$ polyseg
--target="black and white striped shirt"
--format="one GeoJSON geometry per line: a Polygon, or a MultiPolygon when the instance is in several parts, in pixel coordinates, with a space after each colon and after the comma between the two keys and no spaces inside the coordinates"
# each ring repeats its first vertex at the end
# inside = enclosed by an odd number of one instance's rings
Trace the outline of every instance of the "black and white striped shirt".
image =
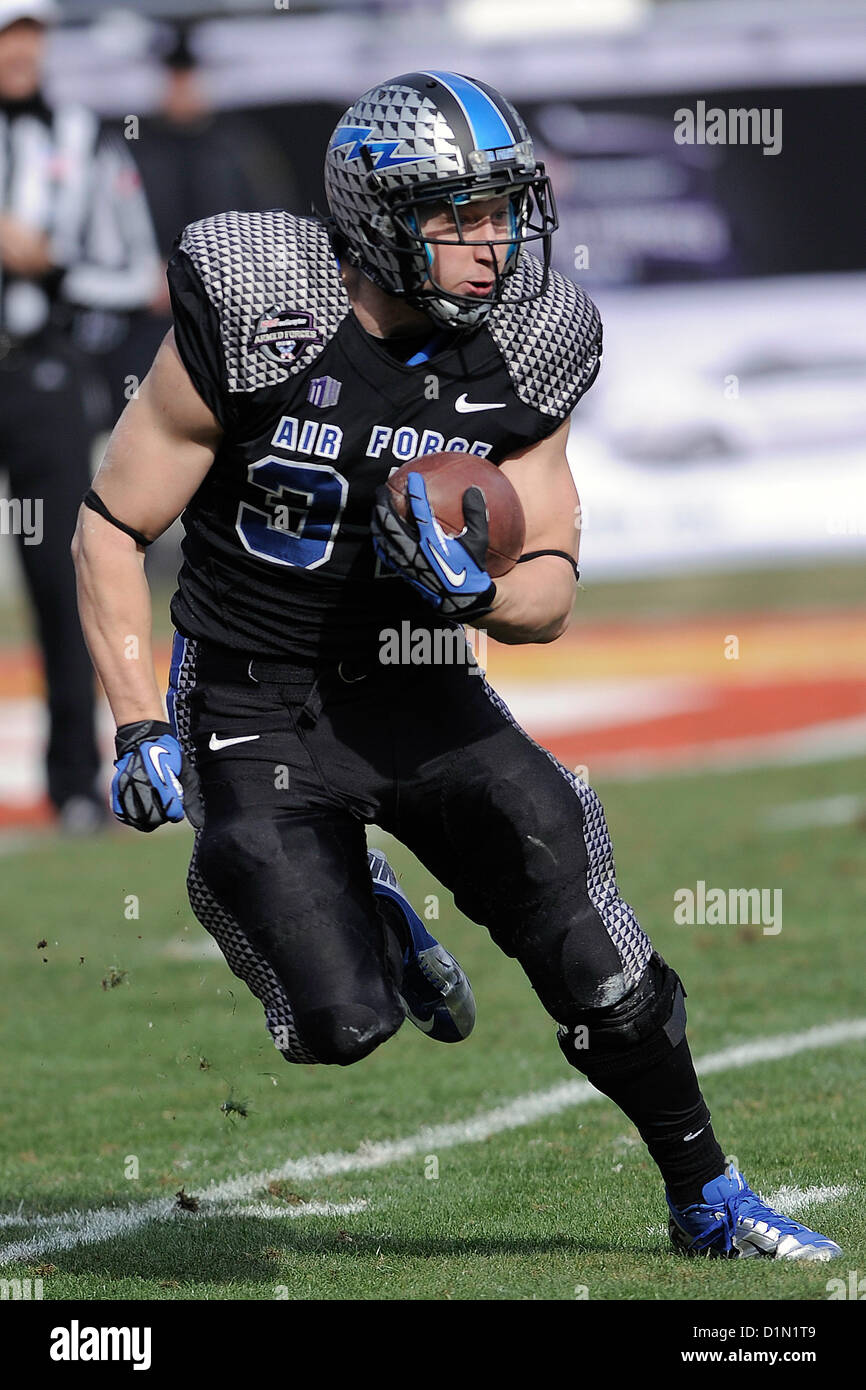
{"type": "Polygon", "coordinates": [[[122,139],[103,129],[96,114],[75,102],[48,106],[40,93],[24,102],[0,102],[0,212],[47,234],[54,269],[42,278],[30,278],[13,274],[0,264],[0,331],[14,339],[30,338],[47,324],[55,303],[121,313],[147,305],[155,292],[160,263],[153,226],[138,171],[122,139]]]}

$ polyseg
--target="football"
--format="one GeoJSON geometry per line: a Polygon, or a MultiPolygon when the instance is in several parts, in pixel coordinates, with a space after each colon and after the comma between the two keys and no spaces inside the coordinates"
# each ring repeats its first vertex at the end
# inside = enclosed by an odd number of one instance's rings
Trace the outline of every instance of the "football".
{"type": "Polygon", "coordinates": [[[512,569],[522,553],[525,537],[525,519],[519,497],[508,479],[497,466],[479,456],[454,451],[426,455],[405,464],[389,477],[388,486],[394,496],[396,509],[402,517],[406,516],[408,505],[406,495],[409,474],[416,471],[424,477],[428,497],[434,514],[446,535],[459,536],[465,525],[461,501],[467,488],[478,486],[484,494],[489,520],[489,540],[485,568],[492,578],[500,577],[512,569]]]}

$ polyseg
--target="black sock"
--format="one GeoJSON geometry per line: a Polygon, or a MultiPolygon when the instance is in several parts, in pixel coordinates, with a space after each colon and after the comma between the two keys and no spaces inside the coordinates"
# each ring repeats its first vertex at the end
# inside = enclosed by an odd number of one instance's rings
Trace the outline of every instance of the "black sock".
{"type": "Polygon", "coordinates": [[[706,1183],[720,1176],[725,1168],[725,1156],[713,1133],[709,1111],[702,1097],[687,1041],[684,1037],[678,1046],[646,1070],[618,1078],[605,1078],[600,1082],[590,1077],[592,1084],[609,1096],[637,1127],[661,1173],[673,1203],[680,1207],[703,1201],[702,1189],[706,1183]]]}

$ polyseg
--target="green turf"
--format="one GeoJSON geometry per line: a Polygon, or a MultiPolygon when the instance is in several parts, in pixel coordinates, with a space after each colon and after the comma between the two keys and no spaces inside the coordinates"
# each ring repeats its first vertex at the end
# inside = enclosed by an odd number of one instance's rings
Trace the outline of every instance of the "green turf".
{"type": "MultiPolygon", "coordinates": [[[[180,828],[143,837],[119,829],[99,839],[63,843],[50,835],[4,858],[6,985],[0,1033],[2,1076],[0,1213],[21,1212],[21,1223],[0,1229],[0,1244],[32,1234],[26,1216],[161,1200],[170,1213],[177,1191],[201,1195],[210,1181],[276,1169],[285,1160],[413,1134],[419,1127],[458,1121],[527,1093],[581,1078],[563,1063],[552,1027],[519,969],[456,912],[447,893],[399,846],[391,856],[414,900],[440,894],[439,934],[467,966],[476,990],[480,1017],[474,1037],[458,1047],[437,1046],[408,1025],[373,1056],[351,1069],[289,1067],[269,1044],[259,1005],[218,959],[189,960],[167,953],[172,942],[207,940],[187,907],[183,881],[190,837],[180,828]],[[228,1118],[220,1107],[229,1097],[247,1104],[248,1116],[228,1118]],[[130,1155],[138,1161],[138,1178],[123,1174],[130,1155]]],[[[360,1215],[269,1219],[180,1211],[118,1239],[45,1253],[2,1270],[5,1277],[42,1274],[46,1298],[105,1299],[573,1299],[585,1287],[590,1299],[825,1299],[827,1279],[866,1265],[862,1137],[866,1113],[861,1044],[850,1043],[710,1076],[705,1087],[718,1135],[757,1188],[849,1184],[852,1197],[813,1208],[811,1220],[843,1244],[846,1258],[835,1265],[685,1262],[669,1253],[659,1178],[630,1124],[603,1098],[516,1130],[437,1152],[438,1178],[425,1177],[426,1152],[375,1170],[291,1183],[250,1196],[295,1213],[307,1202],[368,1201],[360,1215]]],[[[779,832],[761,828],[763,811],[792,801],[861,791],[866,767],[864,761],[601,786],[616,847],[621,889],[687,985],[691,1045],[697,1058],[734,1043],[864,1016],[862,906],[866,889],[862,825],[779,832]],[[783,931],[772,937],[757,927],[675,926],[672,894],[700,879],[711,885],[783,888],[783,931]]]]}

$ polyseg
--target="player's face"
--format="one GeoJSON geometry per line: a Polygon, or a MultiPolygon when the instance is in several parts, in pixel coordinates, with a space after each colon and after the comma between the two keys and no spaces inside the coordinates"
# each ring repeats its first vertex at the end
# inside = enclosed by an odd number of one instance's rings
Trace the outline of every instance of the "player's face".
{"type": "Polygon", "coordinates": [[[459,228],[450,202],[434,204],[427,215],[421,219],[420,225],[433,259],[431,269],[432,275],[439,287],[450,293],[482,298],[491,294],[496,280],[496,267],[501,273],[513,245],[508,239],[514,225],[508,195],[458,204],[459,228]]]}

